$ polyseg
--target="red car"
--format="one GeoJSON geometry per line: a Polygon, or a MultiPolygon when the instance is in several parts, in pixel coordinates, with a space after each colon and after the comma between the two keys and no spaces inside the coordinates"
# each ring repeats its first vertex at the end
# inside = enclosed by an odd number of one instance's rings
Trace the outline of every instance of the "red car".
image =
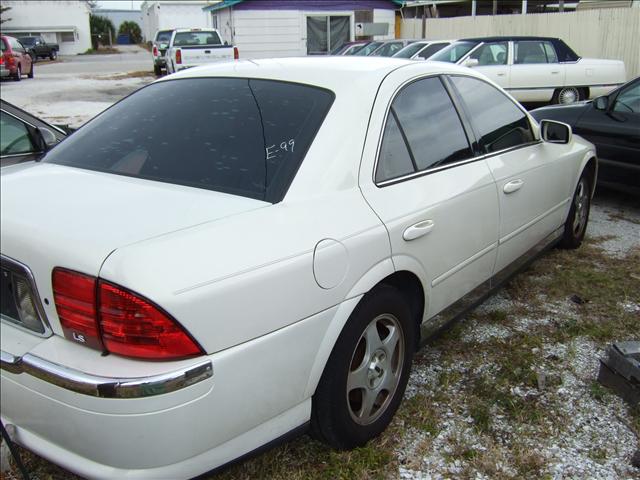
{"type": "Polygon", "coordinates": [[[17,81],[22,80],[22,75],[26,74],[30,78],[34,78],[34,68],[31,56],[27,52],[26,48],[14,37],[4,35],[0,37],[0,48],[1,52],[0,63],[0,73],[2,78],[11,76],[17,81]]]}

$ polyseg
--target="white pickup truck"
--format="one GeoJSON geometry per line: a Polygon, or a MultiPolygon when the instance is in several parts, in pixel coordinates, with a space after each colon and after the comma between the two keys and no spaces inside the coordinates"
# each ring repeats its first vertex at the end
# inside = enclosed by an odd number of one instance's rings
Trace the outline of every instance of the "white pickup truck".
{"type": "Polygon", "coordinates": [[[173,32],[165,54],[167,73],[173,73],[188,68],[221,61],[239,59],[237,47],[228,45],[227,42],[223,42],[217,30],[215,29],[176,29],[173,32]]]}

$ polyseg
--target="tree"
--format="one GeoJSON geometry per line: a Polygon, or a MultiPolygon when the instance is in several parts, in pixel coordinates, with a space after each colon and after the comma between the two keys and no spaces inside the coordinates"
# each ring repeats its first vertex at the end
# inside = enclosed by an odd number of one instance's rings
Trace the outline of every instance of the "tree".
{"type": "Polygon", "coordinates": [[[0,24],[4,23],[11,20],[11,18],[7,18],[4,13],[12,8],[3,6],[0,5],[0,24]]]}
{"type": "Polygon", "coordinates": [[[118,34],[120,35],[125,34],[129,35],[131,43],[141,43],[142,39],[141,30],[139,26],[136,22],[130,21],[123,21],[119,28],[118,34]]]}
{"type": "Polygon", "coordinates": [[[115,39],[115,28],[111,20],[101,16],[90,14],[90,29],[92,38],[92,42],[94,49],[98,49],[98,43],[107,44],[108,42],[110,46],[115,39]]]}

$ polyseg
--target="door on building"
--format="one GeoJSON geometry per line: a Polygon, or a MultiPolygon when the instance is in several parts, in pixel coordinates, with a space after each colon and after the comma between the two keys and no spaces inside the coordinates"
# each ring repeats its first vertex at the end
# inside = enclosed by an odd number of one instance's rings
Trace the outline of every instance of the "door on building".
{"type": "Polygon", "coordinates": [[[307,16],[307,55],[326,55],[337,49],[350,40],[350,16],[345,15],[339,16],[307,16]]]}

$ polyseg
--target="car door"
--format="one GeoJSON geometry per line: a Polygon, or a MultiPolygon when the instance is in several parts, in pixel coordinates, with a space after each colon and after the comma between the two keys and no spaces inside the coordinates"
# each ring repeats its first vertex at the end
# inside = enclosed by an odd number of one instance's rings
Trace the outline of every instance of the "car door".
{"type": "Polygon", "coordinates": [[[533,248],[560,227],[565,206],[570,198],[569,153],[566,148],[560,149],[558,145],[543,143],[536,139],[525,111],[498,89],[482,79],[456,75],[450,77],[470,119],[477,138],[480,151],[485,157],[494,179],[500,208],[499,243],[495,273],[500,272],[525,253],[533,248]],[[562,158],[561,149],[567,157],[562,158]]]}
{"type": "Polygon", "coordinates": [[[626,185],[640,189],[640,77],[609,97],[609,104],[606,109],[596,109],[594,103],[587,105],[585,113],[578,119],[575,131],[596,145],[600,166],[598,181],[626,185]]]}
{"type": "MultiPolygon", "coordinates": [[[[475,159],[468,133],[448,91],[448,87],[441,77],[435,76],[407,80],[404,68],[390,74],[383,82],[374,107],[360,175],[361,189],[365,198],[387,228],[395,268],[421,272],[421,280],[427,294],[427,318],[432,317],[470,292],[479,293],[491,275],[497,249],[498,205],[493,178],[485,161],[475,159]]],[[[424,327],[439,328],[438,323],[424,327]]]]}
{"type": "Polygon", "coordinates": [[[559,62],[557,54],[552,43],[545,40],[519,40],[512,42],[513,52],[513,58],[510,70],[510,81],[508,87],[509,92],[522,102],[547,102],[551,100],[556,89],[565,85],[566,66],[559,62]]]}
{"type": "Polygon", "coordinates": [[[495,82],[503,88],[508,88],[510,84],[510,69],[508,63],[508,42],[504,41],[502,42],[496,42],[484,43],[470,53],[468,59],[477,64],[473,68],[479,71],[495,82]]]}

